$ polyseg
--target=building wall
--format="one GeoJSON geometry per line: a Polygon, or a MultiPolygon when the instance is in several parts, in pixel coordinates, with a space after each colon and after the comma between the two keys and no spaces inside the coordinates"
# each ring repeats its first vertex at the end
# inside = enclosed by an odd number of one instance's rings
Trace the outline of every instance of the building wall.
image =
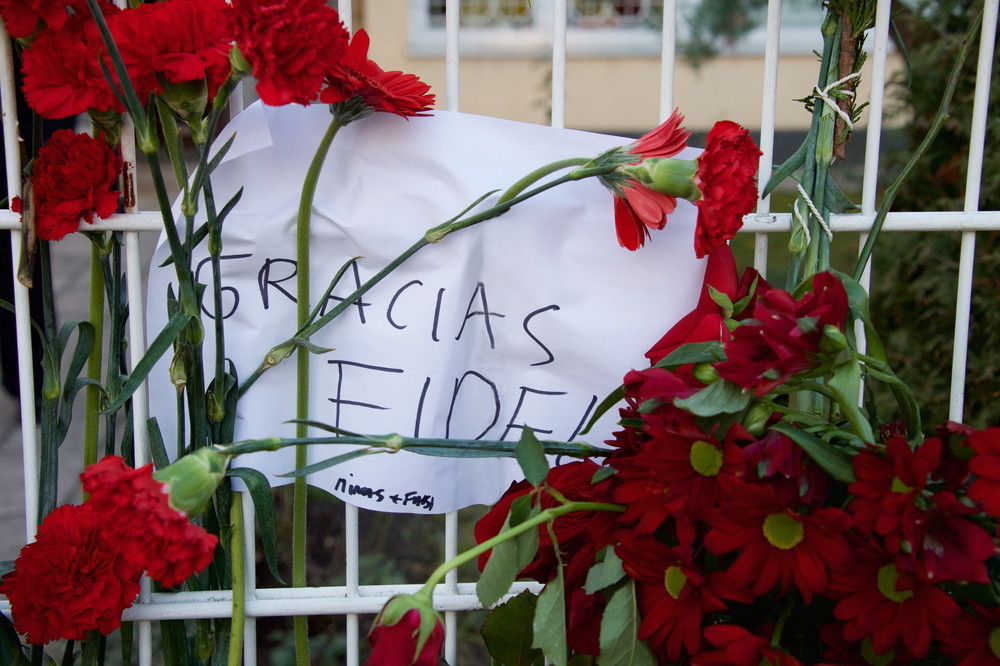
{"type": "MultiPolygon", "coordinates": [[[[566,74],[565,123],[567,127],[614,133],[634,133],[656,125],[659,119],[659,57],[570,57],[566,74]]],[[[675,75],[674,105],[685,113],[689,130],[705,131],[718,119],[731,119],[750,128],[758,127],[762,102],[763,73],[762,56],[718,56],[695,68],[682,59],[675,75]]],[[[460,111],[541,124],[549,123],[551,58],[462,56],[460,69],[461,93],[460,111]]],[[[386,69],[397,69],[415,73],[432,86],[438,96],[438,108],[447,108],[444,58],[412,57],[407,51],[407,0],[360,0],[354,28],[363,27],[371,37],[371,57],[386,69]]],[[[818,66],[815,54],[781,56],[775,120],[779,131],[796,131],[808,128],[810,116],[796,99],[807,96],[815,84],[818,66]]],[[[868,70],[863,73],[861,98],[867,98],[870,81],[868,70]]],[[[892,56],[891,66],[898,69],[900,59],[892,56]]]]}

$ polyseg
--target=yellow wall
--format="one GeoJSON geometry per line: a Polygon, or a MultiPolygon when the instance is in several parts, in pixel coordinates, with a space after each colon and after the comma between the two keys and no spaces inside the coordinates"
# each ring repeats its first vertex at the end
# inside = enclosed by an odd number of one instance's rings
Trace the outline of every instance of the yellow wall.
{"type": "MultiPolygon", "coordinates": [[[[565,126],[603,132],[634,132],[653,127],[659,122],[659,58],[587,58],[570,58],[567,68],[565,126]]],[[[763,77],[762,56],[719,56],[696,69],[682,61],[675,72],[674,104],[686,115],[688,129],[706,131],[716,120],[731,119],[749,128],[759,128],[762,100],[763,77]]],[[[550,60],[519,57],[491,58],[463,56],[460,64],[460,111],[536,123],[548,124],[550,60]]],[[[385,69],[413,72],[430,84],[438,96],[438,108],[447,107],[444,58],[412,58],[407,52],[407,0],[362,0],[353,28],[364,27],[371,37],[370,56],[385,69]]],[[[810,116],[796,99],[807,95],[815,83],[818,65],[815,55],[783,56],[779,64],[776,119],[778,130],[799,130],[808,127],[810,116]]],[[[867,98],[871,78],[863,72],[861,99],[867,98]]],[[[889,67],[898,67],[898,58],[892,57],[889,67]]]]}

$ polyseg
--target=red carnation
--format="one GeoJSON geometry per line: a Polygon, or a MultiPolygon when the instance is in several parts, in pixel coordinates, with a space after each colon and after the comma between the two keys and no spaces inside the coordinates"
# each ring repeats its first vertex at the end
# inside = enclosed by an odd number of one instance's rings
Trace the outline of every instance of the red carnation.
{"type": "Polygon", "coordinates": [[[1000,516],[1000,427],[993,427],[974,432],[968,436],[965,447],[971,447],[975,452],[975,456],[969,462],[969,471],[975,474],[975,478],[968,487],[968,497],[981,503],[985,512],[995,517],[1000,516]]]}
{"type": "Polygon", "coordinates": [[[241,54],[250,65],[253,76],[257,79],[257,91],[264,104],[277,106],[291,103],[308,104],[314,101],[332,64],[344,56],[348,45],[349,36],[336,11],[321,0],[300,0],[296,2],[285,0],[233,0],[232,5],[233,31],[241,54]]]}
{"type": "Polygon", "coordinates": [[[0,0],[0,15],[3,19],[8,33],[11,37],[19,39],[29,37],[39,28],[43,25],[51,29],[59,29],[64,25],[69,17],[68,8],[72,8],[78,13],[87,9],[86,0],[0,0]]]}
{"type": "Polygon", "coordinates": [[[119,194],[113,190],[122,167],[121,158],[103,141],[67,130],[57,130],[40,150],[34,165],[31,177],[35,210],[35,223],[37,236],[46,240],[57,240],[78,229],[81,217],[92,224],[94,212],[103,219],[116,212],[119,194]]]}
{"type": "MultiPolygon", "coordinates": [[[[636,250],[643,245],[649,234],[649,229],[664,229],[666,218],[676,208],[676,197],[649,188],[635,180],[630,179],[615,186],[614,208],[616,232],[620,245],[630,250],[636,250]]],[[[673,156],[685,148],[690,134],[681,125],[684,116],[676,110],[665,122],[626,148],[626,157],[635,156],[634,160],[625,164],[638,164],[648,158],[665,158],[673,156]]]]}
{"type": "Polygon", "coordinates": [[[0,592],[6,594],[11,604],[12,615],[18,632],[26,635],[28,642],[41,645],[57,639],[83,640],[92,629],[107,635],[119,627],[123,610],[130,607],[138,592],[141,571],[124,555],[116,538],[107,528],[119,518],[102,515],[90,504],[59,506],[51,512],[40,527],[35,541],[23,547],[15,563],[15,569],[0,582],[0,592]]]}
{"type": "Polygon", "coordinates": [[[88,503],[94,506],[95,511],[109,518],[108,531],[123,544],[128,558],[138,566],[147,571],[150,577],[169,587],[179,584],[208,565],[214,554],[217,538],[189,521],[187,515],[171,506],[168,486],[152,478],[152,464],[136,469],[129,468],[120,457],[110,456],[87,468],[81,476],[84,490],[92,494],[88,503]]]}
{"type": "Polygon", "coordinates": [[[697,158],[698,168],[695,182],[702,196],[694,202],[698,209],[698,217],[694,244],[697,257],[702,257],[727,241],[742,227],[742,217],[754,209],[757,199],[756,171],[761,153],[747,131],[737,124],[730,121],[722,121],[715,124],[707,135],[705,151],[697,158]]]}
{"type": "MultiPolygon", "coordinates": [[[[22,70],[24,74],[23,90],[27,104],[44,118],[63,118],[85,113],[89,110],[103,112],[112,110],[121,113],[124,108],[111,91],[99,64],[99,54],[105,51],[103,41],[89,13],[74,15],[60,30],[44,30],[23,54],[22,70]]],[[[120,11],[117,7],[101,2],[102,12],[111,16],[120,11]]]]}
{"type": "Polygon", "coordinates": [[[820,343],[824,338],[826,326],[832,326],[843,332],[848,309],[847,294],[841,281],[833,273],[825,272],[813,275],[812,290],[797,300],[788,292],[778,289],[771,289],[757,300],[753,312],[753,319],[744,322],[732,332],[730,340],[724,345],[727,360],[715,366],[720,376],[735,382],[744,388],[755,389],[756,396],[763,396],[792,376],[815,367],[821,351],[820,343]]]}
{"type": "Polygon", "coordinates": [[[811,603],[813,595],[823,593],[828,585],[831,570],[845,565],[850,560],[850,552],[843,534],[850,522],[847,514],[837,508],[819,508],[803,514],[793,495],[796,489],[783,493],[772,486],[760,486],[723,480],[729,499],[724,506],[707,511],[705,517],[711,528],[704,538],[705,547],[714,554],[740,553],[727,572],[727,578],[733,586],[748,588],[752,594],[759,596],[777,586],[782,593],[794,584],[807,604],[811,603]]]}
{"type": "Polygon", "coordinates": [[[396,71],[385,72],[373,61],[368,58],[369,38],[365,30],[359,30],[350,42],[344,57],[334,62],[325,79],[325,86],[319,95],[323,103],[334,104],[347,101],[359,96],[372,111],[394,113],[403,117],[416,116],[431,108],[434,102],[434,95],[429,93],[430,87],[414,75],[396,71]]]}
{"type": "Polygon", "coordinates": [[[206,80],[209,98],[213,97],[229,73],[230,25],[228,21],[228,6],[225,0],[172,0],[153,4],[144,4],[116,15],[109,21],[111,30],[140,99],[144,101],[150,92],[162,93],[161,80],[175,84],[206,80]]]}

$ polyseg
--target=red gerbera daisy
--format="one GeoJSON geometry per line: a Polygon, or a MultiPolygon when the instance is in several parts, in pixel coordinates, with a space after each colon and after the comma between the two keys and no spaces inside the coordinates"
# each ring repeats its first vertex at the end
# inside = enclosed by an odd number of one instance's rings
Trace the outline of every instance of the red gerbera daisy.
{"type": "Polygon", "coordinates": [[[981,503],[985,512],[995,517],[1000,517],[1000,427],[992,427],[987,429],[974,432],[967,437],[966,445],[974,450],[976,455],[969,462],[969,471],[977,476],[968,487],[968,497],[981,503]]]}
{"type": "Polygon", "coordinates": [[[257,80],[257,91],[264,104],[277,106],[291,103],[308,104],[314,101],[332,64],[346,53],[349,36],[336,11],[323,0],[301,0],[295,3],[284,0],[232,0],[233,31],[240,51],[251,67],[252,74],[257,80]]]}
{"type": "Polygon", "coordinates": [[[771,646],[768,640],[752,633],[743,627],[735,625],[719,624],[704,628],[705,639],[718,649],[707,651],[694,657],[691,662],[693,666],[759,666],[763,664],[774,666],[803,666],[798,659],[778,648],[771,646]]]}
{"type": "Polygon", "coordinates": [[[834,616],[844,623],[844,636],[847,640],[858,641],[870,636],[873,650],[880,654],[888,652],[898,645],[902,645],[917,658],[927,656],[934,637],[944,637],[952,631],[960,609],[953,598],[945,591],[903,567],[904,561],[871,544],[860,544],[853,549],[858,559],[854,564],[834,571],[829,594],[839,600],[834,610],[834,616]]]}
{"type": "Polygon", "coordinates": [[[780,492],[770,485],[754,485],[723,479],[729,499],[724,506],[707,511],[704,518],[711,528],[703,541],[710,552],[720,555],[736,551],[739,555],[727,571],[727,578],[734,586],[747,587],[753,595],[761,596],[777,586],[783,594],[794,583],[808,605],[813,595],[823,593],[828,585],[830,570],[843,565],[850,560],[850,550],[842,534],[850,524],[846,512],[833,508],[820,508],[808,513],[798,513],[793,506],[795,487],[788,492],[780,492]]]}
{"type": "Polygon", "coordinates": [[[365,30],[359,30],[350,42],[345,56],[333,63],[325,78],[325,86],[319,95],[323,103],[338,104],[359,96],[373,112],[389,112],[403,117],[418,116],[433,106],[435,97],[429,93],[430,87],[414,75],[396,71],[385,72],[373,61],[368,58],[369,38],[365,30]]]}
{"type": "Polygon", "coordinates": [[[6,594],[11,604],[12,615],[18,632],[26,635],[28,642],[40,645],[56,639],[84,640],[90,631],[97,630],[106,636],[119,627],[123,610],[130,607],[138,592],[141,572],[122,552],[121,545],[106,528],[116,519],[99,513],[91,504],[59,506],[51,512],[39,528],[36,540],[22,548],[12,571],[0,583],[0,593],[6,594]]]}
{"type": "MultiPolygon", "coordinates": [[[[649,234],[649,229],[663,229],[666,223],[666,217],[676,208],[676,197],[653,190],[632,179],[613,187],[615,193],[614,208],[616,231],[620,245],[630,250],[636,250],[643,245],[649,234]]],[[[626,157],[635,156],[634,160],[625,164],[637,164],[648,158],[667,158],[678,153],[686,147],[690,133],[681,126],[683,116],[676,109],[667,120],[655,129],[646,134],[625,149],[626,157]]]]}
{"type": "Polygon", "coordinates": [[[122,544],[128,558],[139,567],[146,570],[150,577],[168,587],[179,584],[208,565],[213,556],[218,539],[203,529],[191,523],[185,513],[170,506],[169,487],[153,478],[151,464],[135,469],[129,468],[119,456],[109,456],[87,468],[81,476],[83,489],[92,494],[87,503],[108,520],[107,531],[122,544]]]}
{"type": "Polygon", "coordinates": [[[637,638],[648,641],[656,655],[666,657],[669,662],[676,662],[682,653],[695,654],[700,650],[702,621],[705,615],[726,609],[726,604],[719,598],[723,594],[721,577],[711,574],[703,575],[692,562],[691,548],[687,546],[669,548],[653,537],[627,533],[615,549],[627,574],[635,581],[639,610],[642,618],[637,638]]]}

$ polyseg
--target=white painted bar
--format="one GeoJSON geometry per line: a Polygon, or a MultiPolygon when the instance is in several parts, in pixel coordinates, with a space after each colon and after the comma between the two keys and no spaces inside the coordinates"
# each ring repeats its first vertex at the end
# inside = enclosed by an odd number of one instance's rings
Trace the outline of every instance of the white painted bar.
{"type": "MultiPolygon", "coordinates": [[[[781,0],[769,0],[767,12],[767,37],[764,61],[764,83],[762,93],[762,106],[760,128],[760,149],[762,154],[759,161],[758,176],[758,194],[762,193],[770,178],[774,159],[774,138],[780,44],[780,30],[781,0]]],[[[755,237],[753,265],[766,280],[768,257],[768,236],[759,232],[755,237]]],[[[756,213],[765,214],[770,213],[770,194],[760,199],[756,213]]]]}

